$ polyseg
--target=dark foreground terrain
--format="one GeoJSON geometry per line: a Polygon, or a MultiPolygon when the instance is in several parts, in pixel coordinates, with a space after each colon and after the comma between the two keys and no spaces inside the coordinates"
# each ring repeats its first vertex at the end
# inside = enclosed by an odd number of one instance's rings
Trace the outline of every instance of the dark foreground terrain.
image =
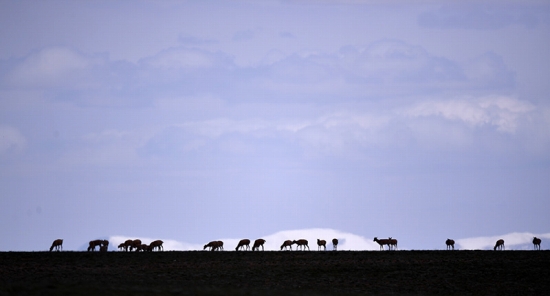
{"type": "Polygon", "coordinates": [[[259,295],[344,295],[354,294],[413,295],[440,294],[466,295],[546,295],[550,290],[550,251],[369,251],[353,252],[345,251],[331,252],[300,251],[284,252],[224,252],[191,251],[183,252],[128,253],[120,252],[96,253],[78,252],[0,252],[0,295],[67,295],[259,295]]]}

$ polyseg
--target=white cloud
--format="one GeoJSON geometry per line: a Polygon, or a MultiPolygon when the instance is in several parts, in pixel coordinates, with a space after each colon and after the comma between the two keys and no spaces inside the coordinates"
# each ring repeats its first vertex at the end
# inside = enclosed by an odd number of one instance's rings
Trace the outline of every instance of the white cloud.
{"type": "Polygon", "coordinates": [[[19,130],[15,128],[7,126],[0,126],[0,155],[7,154],[5,153],[13,152],[17,153],[23,151],[26,146],[27,141],[25,137],[21,134],[19,130]]]}
{"type": "Polygon", "coordinates": [[[502,239],[505,241],[505,246],[506,250],[521,249],[519,250],[528,249],[532,249],[533,245],[532,244],[533,237],[537,237],[543,239],[541,246],[541,250],[544,243],[544,239],[550,239],[550,233],[536,234],[525,232],[521,233],[515,232],[511,233],[497,236],[481,237],[477,237],[460,239],[456,240],[456,245],[457,243],[459,249],[473,250],[480,249],[493,249],[497,240],[502,239]]]}
{"type": "MultiPolygon", "coordinates": [[[[285,240],[290,240],[307,239],[310,250],[314,251],[318,249],[317,243],[317,239],[321,239],[326,240],[327,250],[332,250],[332,239],[335,238],[339,239],[338,250],[379,250],[379,245],[370,239],[354,234],[331,229],[325,229],[316,228],[312,229],[292,230],[281,231],[273,234],[260,237],[266,240],[264,247],[265,251],[279,251],[282,244],[285,240]]],[[[165,250],[182,251],[203,250],[204,244],[195,244],[171,240],[163,239],[165,250]]],[[[234,251],[239,241],[244,238],[214,238],[211,240],[220,240],[224,242],[224,249],[227,251],[234,251]]],[[[138,237],[118,236],[111,236],[109,240],[111,244],[115,248],[121,243],[128,239],[135,239],[138,237]]],[[[145,238],[138,238],[147,244],[157,239],[145,238]]],[[[251,245],[256,238],[250,238],[251,245]]],[[[295,250],[296,246],[295,244],[292,249],[295,250]]]]}
{"type": "Polygon", "coordinates": [[[535,110],[535,106],[528,102],[505,96],[486,96],[488,97],[456,99],[437,101],[423,101],[406,110],[403,114],[413,117],[422,117],[437,116],[452,121],[460,121],[472,126],[482,126],[488,124],[496,127],[498,131],[508,133],[514,133],[518,127],[519,122],[522,117],[528,116],[529,113],[535,110]]]}

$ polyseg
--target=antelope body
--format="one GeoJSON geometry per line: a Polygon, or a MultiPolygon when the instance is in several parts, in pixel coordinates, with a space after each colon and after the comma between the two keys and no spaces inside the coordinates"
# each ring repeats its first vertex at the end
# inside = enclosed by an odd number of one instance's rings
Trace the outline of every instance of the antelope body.
{"type": "Polygon", "coordinates": [[[388,248],[392,248],[390,246],[390,239],[378,239],[376,236],[373,241],[378,243],[380,246],[380,250],[384,250],[383,246],[386,245],[388,245],[388,248]]]}
{"type": "Polygon", "coordinates": [[[534,237],[533,239],[534,249],[536,250],[540,250],[541,239],[540,238],[534,237]]]}
{"type": "Polygon", "coordinates": [[[503,239],[498,239],[494,247],[494,250],[505,250],[504,241],[503,239]]]}
{"type": "Polygon", "coordinates": [[[55,247],[56,251],[58,251],[62,250],[62,247],[63,239],[58,239],[54,240],[49,250],[50,250],[50,253],[55,247]]]}
{"type": "Polygon", "coordinates": [[[243,239],[241,240],[240,240],[236,248],[234,249],[237,251],[244,248],[244,249],[249,250],[250,248],[250,240],[248,239],[243,239]]]}
{"type": "Polygon", "coordinates": [[[149,246],[150,251],[154,251],[154,250],[156,247],[158,251],[164,251],[163,245],[163,241],[161,240],[156,240],[152,242],[151,242],[149,246]]]}
{"type": "Polygon", "coordinates": [[[454,250],[454,247],[455,241],[451,239],[447,239],[446,242],[447,250],[451,249],[454,250]]]}
{"type": "Polygon", "coordinates": [[[301,246],[304,251],[307,246],[308,250],[310,250],[308,245],[308,241],[304,239],[298,239],[300,240],[295,240],[291,243],[296,244],[297,244],[297,251],[301,246]]]}
{"type": "Polygon", "coordinates": [[[326,252],[326,241],[324,240],[317,239],[318,248],[318,252],[321,248],[322,246],[326,252]]]}
{"type": "Polygon", "coordinates": [[[264,248],[264,243],[267,242],[263,239],[256,239],[252,248],[252,251],[258,250],[259,252],[259,248],[261,245],[262,249],[263,252],[264,248]]]}
{"type": "Polygon", "coordinates": [[[285,240],[281,246],[280,249],[283,250],[283,247],[286,251],[287,247],[291,248],[289,249],[292,250],[292,246],[293,242],[290,240],[285,240]]]}

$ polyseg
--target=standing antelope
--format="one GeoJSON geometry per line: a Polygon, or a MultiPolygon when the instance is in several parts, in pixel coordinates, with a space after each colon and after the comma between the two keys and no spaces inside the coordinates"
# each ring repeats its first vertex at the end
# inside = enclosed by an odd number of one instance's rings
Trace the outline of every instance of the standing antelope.
{"type": "Polygon", "coordinates": [[[393,239],[392,237],[389,237],[389,243],[388,245],[391,251],[393,248],[393,250],[397,249],[397,243],[398,243],[397,239],[393,239]]]}
{"type": "Polygon", "coordinates": [[[388,248],[390,248],[390,243],[389,239],[378,239],[376,236],[373,241],[378,243],[380,246],[380,250],[384,250],[383,246],[386,245],[388,245],[388,248]]]}
{"type": "Polygon", "coordinates": [[[262,249],[263,252],[264,248],[264,243],[267,242],[263,239],[257,239],[257,241],[256,239],[252,248],[252,251],[258,250],[259,252],[259,248],[261,245],[262,249]]]}
{"type": "MultiPolygon", "coordinates": [[[[128,240],[125,241],[122,245],[123,245],[123,249],[127,252],[130,247],[130,250],[131,252],[133,240],[128,239],[128,240]]],[[[119,247],[120,249],[120,246],[119,247]]]]}
{"type": "Polygon", "coordinates": [[[540,250],[541,239],[540,238],[534,237],[533,239],[534,249],[536,250],[540,250]]]}
{"type": "Polygon", "coordinates": [[[326,241],[324,240],[317,239],[318,248],[318,252],[321,248],[322,246],[326,252],[326,241]]]}
{"type": "Polygon", "coordinates": [[[243,239],[241,240],[240,240],[236,248],[234,249],[237,251],[244,248],[244,249],[249,250],[250,248],[249,243],[250,245],[250,240],[248,239],[243,239]]]}
{"type": "Polygon", "coordinates": [[[108,250],[108,245],[101,245],[99,249],[100,252],[107,252],[108,250]]]}
{"type": "Polygon", "coordinates": [[[335,250],[337,250],[338,241],[339,240],[335,238],[332,240],[333,246],[333,250],[337,251],[335,250]]]}
{"type": "Polygon", "coordinates": [[[118,246],[118,248],[120,251],[125,250],[125,246],[126,247],[124,243],[120,243],[118,246]]]}
{"type": "Polygon", "coordinates": [[[134,239],[136,240],[132,240],[130,246],[130,251],[134,250],[134,248],[136,252],[139,251],[140,246],[141,248],[142,242],[140,239],[134,239]]]}
{"type": "Polygon", "coordinates": [[[101,247],[104,243],[104,241],[102,240],[94,240],[89,242],[89,248],[88,246],[87,251],[95,251],[95,247],[98,246],[101,248],[101,247]]]}
{"type": "Polygon", "coordinates": [[[505,250],[504,241],[503,239],[498,239],[494,247],[494,250],[505,250]]]}
{"type": "Polygon", "coordinates": [[[151,242],[149,246],[150,250],[150,251],[154,251],[154,250],[156,247],[158,251],[164,251],[163,246],[163,241],[161,240],[156,240],[152,242],[151,242]]]}
{"type": "Polygon", "coordinates": [[[58,251],[62,250],[63,239],[58,239],[54,240],[50,248],[50,253],[55,247],[56,251],[58,251]]]}
{"type": "Polygon", "coordinates": [[[292,252],[292,246],[293,242],[290,240],[285,240],[281,246],[282,247],[279,249],[283,250],[283,248],[286,250],[288,246],[292,252]]]}
{"type": "Polygon", "coordinates": [[[455,242],[453,239],[447,239],[446,242],[447,250],[451,249],[451,247],[453,251],[454,250],[454,246],[455,242]]]}
{"type": "Polygon", "coordinates": [[[304,239],[298,239],[300,240],[295,240],[291,243],[296,244],[297,244],[297,251],[301,246],[304,251],[306,246],[307,247],[309,251],[310,250],[308,245],[308,241],[304,239]]]}

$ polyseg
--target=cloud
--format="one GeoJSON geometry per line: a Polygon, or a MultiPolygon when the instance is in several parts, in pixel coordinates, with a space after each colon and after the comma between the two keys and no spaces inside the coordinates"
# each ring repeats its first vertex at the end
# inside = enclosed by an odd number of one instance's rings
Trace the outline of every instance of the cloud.
{"type": "Polygon", "coordinates": [[[195,69],[220,67],[224,68],[232,66],[232,62],[229,57],[221,53],[215,53],[196,48],[176,47],[174,48],[166,49],[151,57],[145,58],[140,61],[140,64],[145,66],[163,69],[195,69]]]}
{"type": "Polygon", "coordinates": [[[460,121],[474,127],[478,126],[489,125],[495,126],[499,132],[514,133],[518,127],[521,118],[526,116],[535,110],[535,106],[528,102],[505,96],[486,96],[488,97],[456,99],[435,101],[424,101],[419,103],[405,111],[405,114],[412,117],[422,117],[437,116],[452,121],[460,121]]]}
{"type": "Polygon", "coordinates": [[[505,243],[506,250],[523,250],[532,249],[532,243],[533,237],[537,237],[543,239],[541,246],[544,244],[544,239],[550,239],[550,233],[536,234],[525,232],[521,233],[515,232],[497,236],[483,237],[465,238],[456,240],[456,244],[458,245],[460,249],[472,250],[483,249],[493,249],[495,244],[498,239],[503,239],[505,243]]]}
{"type": "MultiPolygon", "coordinates": [[[[266,251],[279,251],[282,244],[285,240],[289,240],[308,239],[310,250],[317,250],[317,239],[323,239],[327,241],[327,250],[332,250],[332,239],[335,238],[339,239],[338,250],[379,250],[379,245],[371,240],[361,236],[350,233],[332,229],[327,229],[315,228],[313,229],[291,230],[282,231],[272,234],[260,237],[266,240],[264,247],[266,251]]],[[[195,244],[171,240],[163,239],[165,250],[182,251],[203,250],[204,244],[195,244]]],[[[243,237],[241,238],[214,238],[211,240],[220,240],[224,242],[224,249],[227,251],[233,251],[243,237]]],[[[116,246],[128,239],[136,239],[136,237],[120,236],[111,236],[109,240],[112,246],[116,246]]],[[[149,243],[157,239],[145,238],[139,238],[144,243],[149,243]]],[[[256,238],[248,238],[253,242],[256,238]]],[[[296,245],[292,247],[295,249],[296,245]]]]}
{"type": "Polygon", "coordinates": [[[0,126],[0,156],[11,153],[20,153],[25,149],[27,142],[26,138],[24,137],[18,129],[8,126],[0,126]]]}

